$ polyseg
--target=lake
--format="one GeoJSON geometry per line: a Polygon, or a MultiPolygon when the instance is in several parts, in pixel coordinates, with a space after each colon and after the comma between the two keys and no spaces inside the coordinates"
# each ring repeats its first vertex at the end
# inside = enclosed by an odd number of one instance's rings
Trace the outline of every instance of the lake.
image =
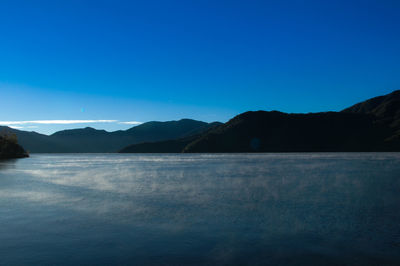
{"type": "Polygon", "coordinates": [[[0,265],[203,265],[400,265],[400,153],[302,153],[298,154],[99,154],[33,154],[27,159],[0,161],[0,265]]]}

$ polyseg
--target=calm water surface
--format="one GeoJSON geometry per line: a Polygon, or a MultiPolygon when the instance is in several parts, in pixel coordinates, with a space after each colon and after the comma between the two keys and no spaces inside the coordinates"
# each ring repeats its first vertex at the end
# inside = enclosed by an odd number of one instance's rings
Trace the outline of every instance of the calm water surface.
{"type": "Polygon", "coordinates": [[[33,155],[28,159],[0,162],[0,265],[74,265],[78,264],[99,265],[180,265],[184,264],[217,265],[400,265],[400,153],[338,153],[326,154],[309,153],[305,154],[251,154],[153,155],[83,154],[33,155]]]}

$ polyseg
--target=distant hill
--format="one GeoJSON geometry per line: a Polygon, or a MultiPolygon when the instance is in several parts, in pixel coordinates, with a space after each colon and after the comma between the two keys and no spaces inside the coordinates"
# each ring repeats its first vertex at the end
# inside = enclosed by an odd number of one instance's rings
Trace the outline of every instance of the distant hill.
{"type": "Polygon", "coordinates": [[[0,136],[0,159],[4,159],[19,158],[28,157],[28,155],[26,151],[18,144],[16,138],[11,138],[7,136],[0,136]]]}
{"type": "Polygon", "coordinates": [[[399,131],[399,114],[400,110],[399,97],[399,90],[385,96],[381,96],[355,105],[340,112],[311,113],[307,114],[290,114],[274,111],[270,112],[262,111],[242,113],[216,129],[211,131],[190,143],[184,148],[183,152],[289,152],[360,151],[400,151],[399,131]]]}
{"type": "Polygon", "coordinates": [[[180,138],[197,134],[203,132],[207,130],[215,124],[209,123],[188,119],[182,119],[178,121],[158,122],[157,121],[145,123],[127,130],[126,132],[130,135],[134,135],[137,143],[145,141],[155,141],[173,139],[180,138]]]}
{"type": "Polygon", "coordinates": [[[168,140],[155,142],[145,142],[137,144],[130,145],[124,148],[119,151],[121,153],[181,153],[186,146],[193,141],[197,139],[198,135],[193,136],[184,138],[168,140]]]}
{"type": "Polygon", "coordinates": [[[0,126],[0,132],[8,132],[16,134],[19,140],[20,144],[32,153],[70,153],[75,152],[79,153],[86,152],[90,153],[95,152],[116,152],[129,145],[144,142],[148,142],[161,141],[171,139],[176,139],[197,134],[206,130],[213,125],[208,123],[189,119],[183,119],[178,121],[156,122],[156,121],[144,123],[126,130],[121,130],[113,132],[108,132],[104,130],[98,130],[90,127],[78,129],[65,130],[57,132],[49,136],[33,132],[29,132],[0,126]]]}
{"type": "Polygon", "coordinates": [[[23,147],[29,152],[47,153],[57,152],[59,150],[63,150],[67,147],[64,147],[46,135],[35,132],[31,132],[19,130],[4,126],[0,126],[0,135],[5,133],[10,134],[15,134],[18,139],[18,143],[23,147]]]}
{"type": "Polygon", "coordinates": [[[178,153],[182,152],[187,145],[192,142],[198,138],[204,133],[223,124],[221,123],[215,122],[209,124],[208,123],[206,127],[202,127],[200,131],[198,130],[190,132],[194,134],[187,137],[155,142],[146,142],[130,145],[126,147],[119,151],[121,153],[178,153]]]}

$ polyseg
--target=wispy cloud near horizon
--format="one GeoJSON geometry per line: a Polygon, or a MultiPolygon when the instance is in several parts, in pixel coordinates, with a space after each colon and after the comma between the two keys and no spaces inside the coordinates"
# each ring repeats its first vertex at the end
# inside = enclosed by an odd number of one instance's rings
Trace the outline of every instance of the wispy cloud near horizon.
{"type": "Polygon", "coordinates": [[[15,129],[35,129],[40,127],[37,126],[22,126],[8,125],[8,127],[15,129]]]}
{"type": "Polygon", "coordinates": [[[60,126],[74,125],[89,126],[92,124],[102,124],[101,129],[112,130],[119,130],[123,127],[130,126],[136,126],[141,124],[144,122],[134,121],[105,120],[103,119],[101,120],[34,120],[12,121],[0,121],[0,126],[6,126],[15,129],[23,130],[32,129],[37,129],[37,133],[38,132],[46,134],[50,134],[60,130],[60,126]]]}
{"type": "Polygon", "coordinates": [[[142,122],[134,121],[129,121],[125,122],[119,122],[119,124],[132,125],[137,125],[142,124],[142,122]]]}
{"type": "Polygon", "coordinates": [[[117,120],[32,120],[28,121],[0,121],[0,125],[4,125],[11,126],[16,125],[37,124],[42,124],[49,125],[54,124],[52,125],[76,124],[97,123],[114,123],[119,121],[117,120]]]}
{"type": "Polygon", "coordinates": [[[9,126],[10,128],[17,129],[23,129],[26,127],[18,126],[9,126]]]}

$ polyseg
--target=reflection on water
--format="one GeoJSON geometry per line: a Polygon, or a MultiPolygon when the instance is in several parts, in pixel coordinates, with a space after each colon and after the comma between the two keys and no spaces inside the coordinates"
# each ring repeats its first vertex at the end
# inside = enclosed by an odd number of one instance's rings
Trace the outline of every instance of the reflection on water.
{"type": "Polygon", "coordinates": [[[14,168],[15,166],[15,162],[16,164],[17,159],[0,159],[0,171],[4,169],[10,168],[14,168]]]}
{"type": "Polygon", "coordinates": [[[343,153],[307,154],[262,154],[134,155],[117,154],[95,155],[79,154],[59,155],[34,155],[28,159],[13,161],[0,161],[0,264],[129,264],[235,264],[308,265],[312,264],[351,265],[400,264],[400,214],[397,210],[400,205],[400,153],[343,153]]]}

